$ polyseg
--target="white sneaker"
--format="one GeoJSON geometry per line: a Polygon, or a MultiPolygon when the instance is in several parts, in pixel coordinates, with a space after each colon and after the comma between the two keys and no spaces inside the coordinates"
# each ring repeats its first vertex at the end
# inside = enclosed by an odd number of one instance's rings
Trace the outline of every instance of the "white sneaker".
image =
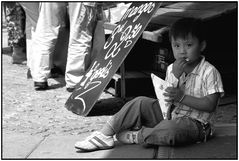
{"type": "Polygon", "coordinates": [[[102,133],[97,131],[93,133],[83,141],[79,141],[75,143],[75,148],[85,151],[90,151],[101,150],[110,149],[114,147],[114,141],[113,136],[106,136],[102,133]]]}
{"type": "Polygon", "coordinates": [[[140,131],[124,131],[122,132],[121,132],[117,134],[116,133],[116,137],[118,141],[123,143],[126,144],[136,144],[140,143],[138,141],[138,132],[140,131]]]}

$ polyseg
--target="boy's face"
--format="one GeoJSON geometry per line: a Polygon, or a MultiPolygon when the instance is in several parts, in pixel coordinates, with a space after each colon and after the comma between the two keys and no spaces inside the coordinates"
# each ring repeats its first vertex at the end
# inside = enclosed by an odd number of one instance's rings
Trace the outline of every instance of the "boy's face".
{"type": "Polygon", "coordinates": [[[205,42],[200,43],[198,39],[190,34],[184,39],[179,37],[179,38],[174,39],[172,36],[171,43],[172,48],[174,56],[174,57],[176,60],[180,58],[183,58],[190,62],[193,62],[197,60],[201,56],[201,52],[205,49],[205,42]]]}

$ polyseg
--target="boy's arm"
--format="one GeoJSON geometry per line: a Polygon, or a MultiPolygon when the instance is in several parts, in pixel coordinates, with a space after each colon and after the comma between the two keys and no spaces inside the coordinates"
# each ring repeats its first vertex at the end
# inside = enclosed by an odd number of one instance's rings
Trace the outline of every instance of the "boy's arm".
{"type": "Polygon", "coordinates": [[[203,77],[204,81],[205,87],[207,94],[206,96],[199,98],[187,95],[185,95],[185,96],[181,102],[181,103],[198,110],[200,110],[208,112],[213,112],[217,106],[219,102],[220,96],[221,98],[224,94],[223,86],[222,81],[220,74],[217,70],[216,68],[212,68],[208,74],[205,74],[204,79],[203,77]]]}
{"type": "Polygon", "coordinates": [[[223,96],[224,91],[223,88],[221,77],[219,73],[216,69],[212,69],[204,78],[205,85],[204,89],[206,89],[206,91],[207,95],[203,97],[196,97],[188,95],[185,94],[184,90],[179,88],[169,87],[165,90],[167,92],[163,94],[169,98],[164,101],[166,101],[172,103],[177,102],[181,103],[192,108],[203,111],[207,112],[211,112],[214,111],[219,101],[220,96],[223,96]]]}
{"type": "Polygon", "coordinates": [[[166,75],[166,79],[165,80],[171,85],[169,86],[178,87],[178,85],[179,79],[182,74],[184,71],[185,65],[187,64],[187,60],[186,62],[185,58],[178,58],[180,59],[173,61],[175,62],[171,64],[167,69],[166,75]]]}
{"type": "Polygon", "coordinates": [[[217,93],[210,94],[206,96],[200,98],[188,95],[185,95],[183,90],[179,89],[181,88],[168,87],[166,90],[166,93],[163,94],[169,99],[164,100],[167,102],[174,103],[174,102],[178,102],[185,105],[198,110],[208,112],[213,112],[215,109],[219,101],[220,95],[221,94],[217,92],[217,93]]]}
{"type": "Polygon", "coordinates": [[[219,102],[220,94],[221,93],[215,93],[213,94],[212,94],[205,96],[201,98],[193,97],[194,96],[185,95],[181,102],[179,102],[185,105],[201,111],[209,112],[213,112],[217,106],[218,102],[219,102]]]}

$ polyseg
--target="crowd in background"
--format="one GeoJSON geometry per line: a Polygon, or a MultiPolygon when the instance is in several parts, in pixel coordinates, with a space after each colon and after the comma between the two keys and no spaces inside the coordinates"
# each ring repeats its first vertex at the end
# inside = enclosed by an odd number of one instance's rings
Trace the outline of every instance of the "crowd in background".
{"type": "Polygon", "coordinates": [[[8,44],[12,49],[12,63],[21,64],[27,61],[28,70],[27,73],[27,78],[32,78],[35,90],[45,90],[49,88],[47,80],[50,77],[56,77],[62,74],[65,76],[66,88],[67,91],[72,92],[75,86],[81,79],[87,69],[99,50],[104,43],[105,36],[103,27],[103,23],[107,20],[104,11],[117,4],[116,3],[88,2],[10,2],[3,2],[3,9],[6,20],[6,24],[8,33],[8,44]],[[54,64],[53,55],[57,57],[58,54],[59,58],[61,53],[56,52],[56,47],[59,35],[64,28],[68,28],[69,35],[63,37],[63,41],[67,43],[65,69],[63,71],[54,64]]]}

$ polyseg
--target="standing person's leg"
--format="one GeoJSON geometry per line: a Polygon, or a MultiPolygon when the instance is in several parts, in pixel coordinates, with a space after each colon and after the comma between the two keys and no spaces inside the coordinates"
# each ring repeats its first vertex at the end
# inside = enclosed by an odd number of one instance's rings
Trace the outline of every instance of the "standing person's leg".
{"type": "Polygon", "coordinates": [[[73,2],[69,4],[70,28],[70,33],[68,51],[67,62],[65,75],[66,87],[68,91],[73,91],[74,88],[76,84],[80,81],[89,65],[90,65],[90,55],[92,48],[92,37],[96,23],[96,11],[93,7],[87,6],[82,3],[77,2],[73,2]]]}
{"type": "Polygon", "coordinates": [[[52,57],[57,39],[59,31],[65,24],[66,8],[66,3],[62,3],[58,2],[55,3],[51,2],[43,2],[41,3],[40,4],[40,11],[39,16],[36,27],[35,34],[33,38],[34,47],[33,52],[33,65],[34,63],[33,69],[31,69],[33,79],[35,88],[37,90],[41,89],[45,89],[48,87],[47,82],[47,78],[49,77],[52,64],[52,57]]]}
{"type": "Polygon", "coordinates": [[[27,74],[27,78],[31,78],[31,74],[30,69],[33,69],[32,59],[34,44],[32,42],[32,38],[35,32],[35,30],[37,22],[39,15],[39,2],[28,3],[20,2],[20,4],[23,8],[25,12],[26,18],[25,33],[26,31],[26,47],[27,63],[28,69],[27,74]]]}

